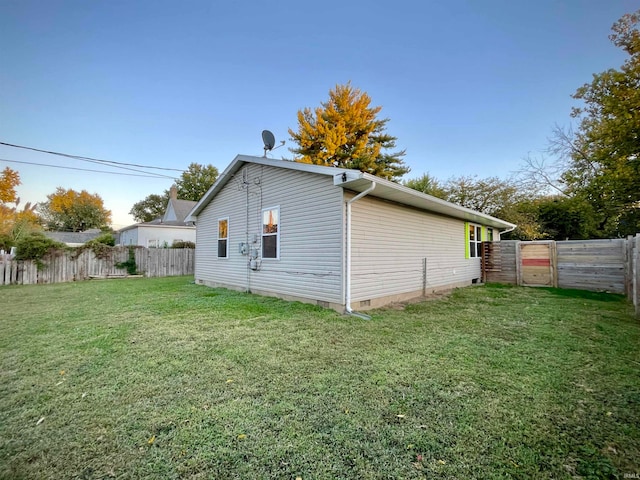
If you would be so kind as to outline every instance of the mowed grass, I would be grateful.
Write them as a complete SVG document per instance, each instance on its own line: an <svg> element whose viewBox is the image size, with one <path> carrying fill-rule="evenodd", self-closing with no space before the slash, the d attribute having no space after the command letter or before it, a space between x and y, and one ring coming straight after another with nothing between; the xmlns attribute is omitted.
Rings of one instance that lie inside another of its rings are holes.
<svg viewBox="0 0 640 480"><path fill-rule="evenodd" d="M488 285L456 290L449 297L374 312L368 321L312 306L196 285L189 276L159 279L126 279L51 285L1 287L0 296L0 479L268 478L281 479L512 478L619 478L640 472L640 325L623 297L596 293Z"/></svg>

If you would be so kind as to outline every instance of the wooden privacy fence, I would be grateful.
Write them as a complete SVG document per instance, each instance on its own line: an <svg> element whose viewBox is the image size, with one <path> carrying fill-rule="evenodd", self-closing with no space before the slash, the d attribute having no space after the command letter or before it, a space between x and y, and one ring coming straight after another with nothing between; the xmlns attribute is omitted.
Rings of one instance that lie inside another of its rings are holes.
<svg viewBox="0 0 640 480"><path fill-rule="evenodd" d="M484 282L508 283L526 286L549 286L562 288L609 292L626 295L635 304L636 314L640 314L640 234L622 239L556 241L515 241L483 242L482 272Z"/></svg>
<svg viewBox="0 0 640 480"><path fill-rule="evenodd" d="M129 257L129 247L114 247L108 252L98 257L90 250L85 250L80 253L72 251L59 252L43 259L40 269L35 261L24 261L10 260L8 256L0 257L0 285L17 284L23 285L68 282L86 280L93 278L111 278L127 276L127 268L119 268L115 265L128 261ZM161 277L194 274L194 249L173 249L134 247L136 268L139 273L147 277Z"/></svg>

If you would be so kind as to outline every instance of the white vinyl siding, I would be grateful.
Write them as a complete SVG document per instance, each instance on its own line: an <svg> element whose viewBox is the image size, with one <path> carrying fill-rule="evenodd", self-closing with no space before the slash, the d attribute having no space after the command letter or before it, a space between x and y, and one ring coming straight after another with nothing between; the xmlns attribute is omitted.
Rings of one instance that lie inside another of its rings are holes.
<svg viewBox="0 0 640 480"><path fill-rule="evenodd" d="M169 226L160 224L152 225L148 225L142 224L121 232L119 241L120 245L136 245L145 247L150 246L149 242L153 240L154 246L161 247L165 245L171 246L174 241L180 240L194 242L196 241L196 228L191 226Z"/></svg>
<svg viewBox="0 0 640 480"><path fill-rule="evenodd" d="M465 259L465 236L461 234L464 227L464 221L437 215L377 199L368 195L354 203L352 209L352 301L355 302L422 290L426 275L426 290L464 283L480 277L480 263Z"/></svg>
<svg viewBox="0 0 640 480"><path fill-rule="evenodd" d="M343 209L342 188L333 186L333 177L255 164L245 164L200 213L197 218L196 279L240 289L246 289L339 304L343 302ZM262 211L273 206L279 206L279 261L262 260ZM217 220L223 216L229 218L229 259L217 259ZM249 251L258 250L257 270L248 269L249 256L240 254L239 242L249 242Z"/></svg>

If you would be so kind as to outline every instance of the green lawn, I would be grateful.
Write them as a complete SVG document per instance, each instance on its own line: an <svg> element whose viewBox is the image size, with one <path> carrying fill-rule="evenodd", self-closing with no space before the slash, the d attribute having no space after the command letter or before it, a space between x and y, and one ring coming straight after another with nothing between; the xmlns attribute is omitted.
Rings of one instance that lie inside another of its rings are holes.
<svg viewBox="0 0 640 480"><path fill-rule="evenodd" d="M377 310L369 321L306 305L195 285L190 277L132 279L0 288L0 479L257 478L291 479L518 478L619 478L640 472L640 323L623 297L583 292L488 285L457 290L450 296L401 308Z"/></svg>

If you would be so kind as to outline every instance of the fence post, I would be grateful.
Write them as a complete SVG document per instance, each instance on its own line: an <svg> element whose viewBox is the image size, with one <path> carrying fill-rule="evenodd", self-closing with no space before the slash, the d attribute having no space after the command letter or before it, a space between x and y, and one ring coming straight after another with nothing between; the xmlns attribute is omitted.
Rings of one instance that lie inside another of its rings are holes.
<svg viewBox="0 0 640 480"><path fill-rule="evenodd" d="M625 295L628 299L632 299L633 293L633 263L634 241L634 235L628 235L625 241L624 247L624 283Z"/></svg>
<svg viewBox="0 0 640 480"><path fill-rule="evenodd" d="M521 242L517 241L515 245L516 272L516 285L521 286L522 284L521 260Z"/></svg>
<svg viewBox="0 0 640 480"><path fill-rule="evenodd" d="M552 267L552 285L554 288L558 288L558 265L557 244L556 240L551 242L550 247L550 260Z"/></svg>
<svg viewBox="0 0 640 480"><path fill-rule="evenodd" d="M634 245L633 250L632 268L633 276L632 286L633 292L632 296L636 311L636 316L640 316L640 233L637 233L635 238L633 240Z"/></svg>

